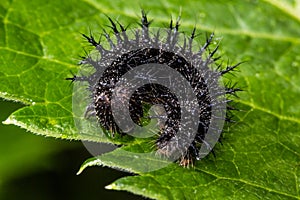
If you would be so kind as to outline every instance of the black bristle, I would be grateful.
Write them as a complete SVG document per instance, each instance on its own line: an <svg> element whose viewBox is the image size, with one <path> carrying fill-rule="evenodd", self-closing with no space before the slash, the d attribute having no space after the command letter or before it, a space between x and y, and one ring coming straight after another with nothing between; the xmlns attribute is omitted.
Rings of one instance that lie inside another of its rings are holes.
<svg viewBox="0 0 300 200"><path fill-rule="evenodd" d="M220 71L221 76L222 75L232 71L238 67L239 65L243 63L244 62L239 62L241 63L237 63L236 65L231 66L227 66L225 70Z"/></svg>
<svg viewBox="0 0 300 200"><path fill-rule="evenodd" d="M148 28L152 22L153 21L148 21L147 15L145 11L143 10L141 10L142 14L141 24L140 25L144 28Z"/></svg>
<svg viewBox="0 0 300 200"><path fill-rule="evenodd" d="M107 17L109 20L111 24L111 26L109 26L114 32L116 34L120 33L119 32L117 28L115 23L114 22L111 18L107 16Z"/></svg>
<svg viewBox="0 0 300 200"><path fill-rule="evenodd" d="M83 37L87 39L88 42L92 45L96 47L100 44L99 43L95 41L94 37L92 35L88 36L84 34L82 34Z"/></svg>

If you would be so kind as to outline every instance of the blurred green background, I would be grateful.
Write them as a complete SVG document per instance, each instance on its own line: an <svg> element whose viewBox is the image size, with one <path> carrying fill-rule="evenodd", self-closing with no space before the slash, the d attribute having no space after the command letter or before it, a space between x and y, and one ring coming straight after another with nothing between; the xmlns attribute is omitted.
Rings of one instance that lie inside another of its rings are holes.
<svg viewBox="0 0 300 200"><path fill-rule="evenodd" d="M81 142L77 141L70 142L65 140L51 138L47 138L29 133L24 130L12 125L4 125L1 123L0 126L1 153L0 158L0 199L7 200L22 199L26 200L31 199L51 200L56 199L126 199L142 199L142 198L126 192L112 191L103 188L118 178L129 174L119 171L102 167L91 167L79 175L75 175L80 166L86 159L91 157L90 153L86 150ZM0 118L1 122L6 119L10 113L23 106L17 103L0 100Z"/></svg>

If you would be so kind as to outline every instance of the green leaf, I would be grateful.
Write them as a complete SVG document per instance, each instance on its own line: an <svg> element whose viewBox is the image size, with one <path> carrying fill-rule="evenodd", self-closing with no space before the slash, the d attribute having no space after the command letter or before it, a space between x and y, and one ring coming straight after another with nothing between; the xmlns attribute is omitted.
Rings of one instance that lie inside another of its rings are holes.
<svg viewBox="0 0 300 200"><path fill-rule="evenodd" d="M149 18L154 19L153 26L164 26L169 22L171 13L176 18L181 8L182 12L181 29L189 33L196 23L199 31L215 32L217 38L221 38L221 53L232 62L246 61L233 76L227 77L244 89L236 100L241 111L235 113L237 123L224 133L223 145L219 144L215 148L216 158L211 155L196 163L194 168L185 169L173 164L157 171L144 173L118 160L122 154L119 149L86 162L82 169L89 165L104 165L134 172L140 175L122 178L111 184L108 188L120 190L125 190L151 198L168 199L300 199L300 104L299 100L300 86L300 41L299 37L300 17L299 0L213 1L205 0L184 2L172 0L164 1L144 1L141 6L149 12ZM105 139L79 135L73 121L72 104L72 87L64 79L79 69L76 65L78 55L84 55L82 47L86 46L79 33L89 33L90 29L95 33L101 32L101 28L108 24L105 14L125 24L137 21L140 7L133 0L127 1L87 0L75 1L67 0L62 2L57 0L47 2L37 1L6 1L0 2L0 97L10 100L19 101L27 106L11 114L5 123L18 125L32 132L47 136L71 139L82 139L109 142ZM126 149L134 148L138 151L139 142ZM132 163L142 158L132 157Z"/></svg>

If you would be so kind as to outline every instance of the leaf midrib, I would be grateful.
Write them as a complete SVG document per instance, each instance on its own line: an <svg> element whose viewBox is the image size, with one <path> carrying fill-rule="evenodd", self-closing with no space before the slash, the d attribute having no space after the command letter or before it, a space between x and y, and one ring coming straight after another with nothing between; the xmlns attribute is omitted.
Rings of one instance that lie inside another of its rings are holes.
<svg viewBox="0 0 300 200"><path fill-rule="evenodd" d="M300 38L292 37L287 37L266 33L262 33L254 32L250 31L236 30L221 28L212 28L207 26L201 25L202 26L197 26L197 28L204 31L213 32L219 32L223 34L226 34L239 36L243 35L245 36L249 36L253 38L264 39L274 40L277 41L290 42L296 44L300 44ZM115 12L115 10L108 9L104 9L99 3L94 0L82 0L100 11L102 13L117 13L123 16L126 16L132 18L136 18L136 15L135 15L131 13L121 11ZM188 21L183 24L186 24L181 26L183 27L195 28L195 24L190 22L191 21ZM169 22L169 19L166 19L163 17L156 20L158 22ZM300 22L300 18L296 20Z"/></svg>
<svg viewBox="0 0 300 200"><path fill-rule="evenodd" d="M258 110L271 115L281 120L284 120L297 123L298 124L300 124L300 119L289 116L282 115L277 113L273 112L272 111L265 108L259 106L251 102L244 101L240 99L236 99L235 102L238 102L245 105L250 107L256 110Z"/></svg>
<svg viewBox="0 0 300 200"><path fill-rule="evenodd" d="M35 54L30 54L26 52L20 51L13 49L12 49L8 47L1 47L0 45L0 50L4 50L12 52L17 54L20 55L26 56L39 59L41 60L45 60L51 62L59 64L70 67L77 68L76 66L70 63L69 63L55 59L50 58L42 56L34 55Z"/></svg>
<svg viewBox="0 0 300 200"><path fill-rule="evenodd" d="M291 7L287 6L284 5L276 0L262 0L269 4L275 7L291 17L297 21L300 22L300 15L293 11Z"/></svg>

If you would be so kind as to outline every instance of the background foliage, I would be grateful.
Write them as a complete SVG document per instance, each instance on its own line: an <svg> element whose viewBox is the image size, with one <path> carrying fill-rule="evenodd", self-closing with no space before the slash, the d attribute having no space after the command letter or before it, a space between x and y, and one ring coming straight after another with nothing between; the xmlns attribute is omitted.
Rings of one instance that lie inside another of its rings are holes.
<svg viewBox="0 0 300 200"><path fill-rule="evenodd" d="M194 169L184 169L175 164L158 171L147 173L140 173L138 169L130 168L117 160L121 152L115 151L101 156L99 161L87 161L83 167L95 164L121 168L141 175L121 178L108 186L110 189L125 190L148 197L164 199L200 198L211 199L221 198L230 199L300 199L300 105L299 101L300 83L300 41L299 36L300 14L300 2L291 0L278 1L274 0L216 1L203 0L199 1L141 1L140 5L133 1L101 1L93 0L39 1L5 0L0 2L0 97L18 102L24 105L12 113L3 123L14 124L34 133L64 139L86 139L78 135L74 125L71 106L72 100L72 88L63 79L70 76L70 71L74 72L78 71L77 60L78 56L83 54L84 43L80 34L92 32L99 35L108 23L105 14L125 24L130 23L133 27L139 16L140 6L149 11L149 17L154 19L153 26L166 26L172 14L174 19L182 8L182 30L189 32L196 24L200 32L215 32L217 39L221 39L221 53L225 61L236 62L247 60L235 75L227 78L242 86L246 91L239 94L238 107L243 111L236 113L236 122L224 135L223 145L216 145L217 157L209 156L197 163ZM30 136L22 135L23 139L17 148L28 149L27 156L33 159L32 165L40 165L39 158L65 148L71 148L68 143L55 144L55 149L51 150L53 140L42 138L36 142L30 141ZM7 172L11 170L22 161L28 163L30 159L13 158L15 152L7 152L2 159ZM6 151L5 144L17 145L18 136L9 139L8 132L1 131L1 136L6 142L1 142L1 150ZM43 147L39 147L43 140L50 140ZM2 173L0 179L5 180L6 173Z"/></svg>

